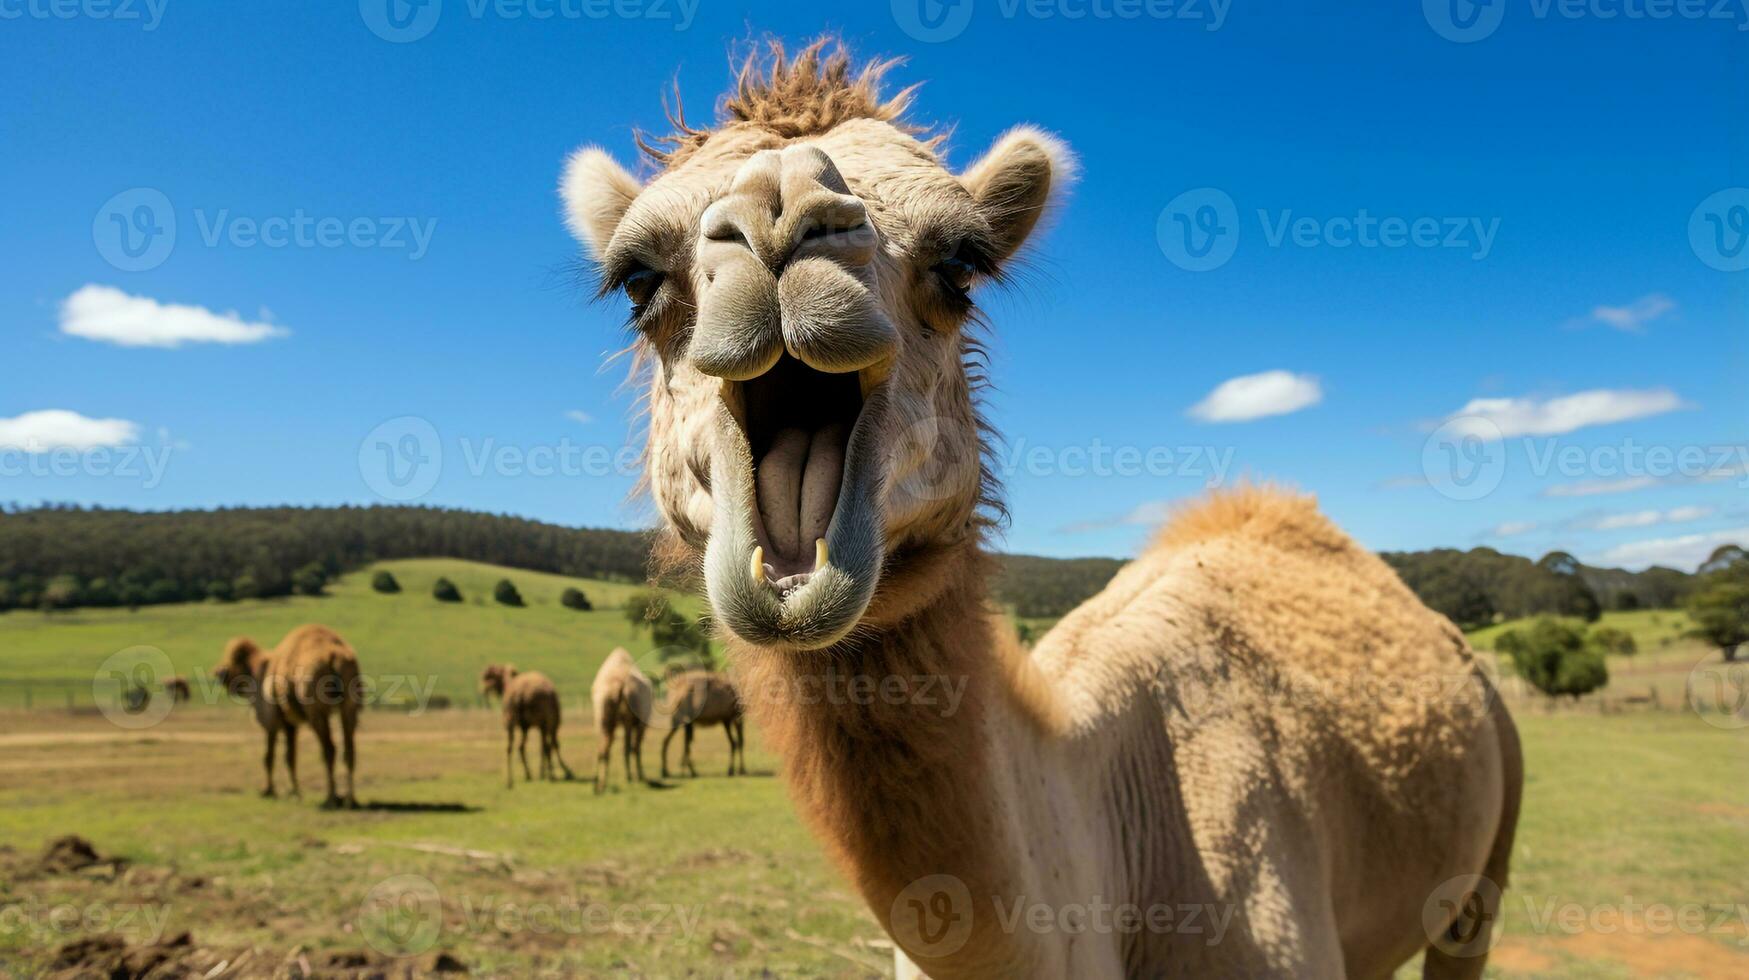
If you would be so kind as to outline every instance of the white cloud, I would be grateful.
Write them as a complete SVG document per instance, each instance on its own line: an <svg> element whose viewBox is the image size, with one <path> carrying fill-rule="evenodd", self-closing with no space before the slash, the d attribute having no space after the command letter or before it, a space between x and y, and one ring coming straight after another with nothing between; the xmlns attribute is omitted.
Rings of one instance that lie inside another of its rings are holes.
<svg viewBox="0 0 1749 980"><path fill-rule="evenodd" d="M1636 333L1641 332L1644 326L1676 308L1676 302L1662 293L1651 293L1623 306L1598 305L1590 312L1590 319L1621 331Z"/></svg>
<svg viewBox="0 0 1749 980"><path fill-rule="evenodd" d="M1075 522L1059 528L1060 533L1075 534L1121 526L1136 526L1153 527L1161 525L1172 515L1176 502L1165 500L1143 502L1125 514L1118 517Z"/></svg>
<svg viewBox="0 0 1749 980"><path fill-rule="evenodd" d="M1233 378L1220 384L1188 412L1192 416L1206 422L1237 422L1291 413L1318 404L1324 396L1319 381L1310 375L1296 375L1284 370L1273 370L1261 373Z"/></svg>
<svg viewBox="0 0 1749 980"><path fill-rule="evenodd" d="M265 322L246 322L236 312L216 313L203 307L162 303L148 297L133 296L113 287L88 283L63 301L60 313L60 329L63 334L128 347L176 348L186 343L250 344L285 334L285 330Z"/></svg>
<svg viewBox="0 0 1749 980"><path fill-rule="evenodd" d="M580 424L587 425L594 421L593 416L581 410L575 409L565 411L564 417Z"/></svg>
<svg viewBox="0 0 1749 980"><path fill-rule="evenodd" d="M1704 506L1688 506L1662 511L1654 509L1604 515L1575 521L1572 526L1579 530L1613 530L1654 526L1662 524L1690 522L1712 516L1715 508Z"/></svg>
<svg viewBox="0 0 1749 980"><path fill-rule="evenodd" d="M1615 565L1635 569L1653 565L1664 565L1686 570L1697 568L1718 547L1725 544L1749 544L1749 526L1710 532L1632 542L1609 549L1598 556L1597 564Z"/></svg>
<svg viewBox="0 0 1749 980"><path fill-rule="evenodd" d="M1612 480L1587 480L1555 485L1545 488L1541 495L1548 497L1578 497L1624 493L1648 488L1660 485L1662 481L1649 475Z"/></svg>
<svg viewBox="0 0 1749 980"><path fill-rule="evenodd" d="M135 422L116 418L94 419L69 410L53 409L27 412L12 418L0 418L0 449L21 450L32 453L43 453L58 449L85 450L134 444L138 442L139 428Z"/></svg>
<svg viewBox="0 0 1749 980"><path fill-rule="evenodd" d="M1536 530L1541 526L1539 522L1531 521L1521 521L1517 522L1504 522L1491 529L1486 536L1498 538L1518 536Z"/></svg>
<svg viewBox="0 0 1749 980"><path fill-rule="evenodd" d="M1596 389L1545 400L1530 398L1486 398L1474 399L1444 420L1458 435L1469 435L1486 440L1519 436L1556 435L1569 433L1582 428L1653 416L1683 408L1685 404L1673 391L1661 388L1644 390L1614 389Z"/></svg>

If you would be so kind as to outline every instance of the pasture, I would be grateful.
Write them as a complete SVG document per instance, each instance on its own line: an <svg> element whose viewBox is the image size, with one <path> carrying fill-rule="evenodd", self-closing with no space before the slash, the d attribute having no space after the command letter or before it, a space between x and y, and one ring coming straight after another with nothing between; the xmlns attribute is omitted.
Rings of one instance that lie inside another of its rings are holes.
<svg viewBox="0 0 1749 980"><path fill-rule="evenodd" d="M584 702L595 667L614 644L641 649L615 606L632 586L581 582L597 610L579 614L556 603L568 579L446 561L385 562L403 586L398 596L371 592L369 570L343 578L326 598L0 617L0 975L39 976L66 947L90 969L117 938L135 946L189 932L191 944L160 951L198 976L339 975L463 965L476 975L889 976L892 955L877 925L798 823L759 732L750 726L749 778L724 778L728 747L720 729L700 731L695 750L702 777L627 788L616 752L612 792L597 798L586 780L502 787L503 737L496 712L474 707L474 680L483 662L507 659L552 675L565 698L564 758L580 774L592 771L594 743ZM1524 813L1492 976L1697 977L1744 975L1749 962L1749 732L1706 724L1675 698L1654 709L1615 712L1518 710L1528 770ZM124 730L90 707L95 666L113 651L143 643L159 648L191 680L206 676L226 636L244 632L270 644L292 626L312 619L333 625L357 647L368 674L420 676L455 706L437 711L367 709L360 735L359 812L318 810L319 761L304 735L305 800L259 799L261 736L244 706L200 696L148 729ZM1612 674L1666 685L1706 653L1681 637L1677 614L1635 613L1626 624L1641 641L1637 657L1611 659ZM41 863L43 847L69 833L90 841L97 860ZM491 603L491 584L509 576L530 605L514 610ZM429 598L438 574L457 582L467 601L447 606ZM646 769L658 774L661 731L645 744ZM74 712L44 692L74 692ZM26 711L19 695L27 683L39 693Z"/></svg>

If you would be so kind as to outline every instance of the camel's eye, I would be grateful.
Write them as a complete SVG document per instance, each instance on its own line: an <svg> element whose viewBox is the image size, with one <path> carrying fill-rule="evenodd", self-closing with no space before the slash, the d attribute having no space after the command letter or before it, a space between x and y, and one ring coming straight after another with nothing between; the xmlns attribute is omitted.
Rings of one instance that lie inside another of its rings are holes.
<svg viewBox="0 0 1749 980"><path fill-rule="evenodd" d="M652 299L664 280L663 274L646 267L639 267L626 276L623 281L622 287L636 310L640 312Z"/></svg>
<svg viewBox="0 0 1749 980"><path fill-rule="evenodd" d="M936 275L955 292L962 294L968 291L979 269L971 262L956 253L938 262L933 271Z"/></svg>

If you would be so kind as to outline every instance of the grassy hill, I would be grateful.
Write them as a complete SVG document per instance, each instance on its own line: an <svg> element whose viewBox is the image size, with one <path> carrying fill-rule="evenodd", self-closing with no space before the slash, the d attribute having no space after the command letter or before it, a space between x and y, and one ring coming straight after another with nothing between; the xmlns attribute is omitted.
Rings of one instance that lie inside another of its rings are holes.
<svg viewBox="0 0 1749 980"><path fill-rule="evenodd" d="M634 633L619 608L638 586L526 571L451 559L402 559L377 563L339 578L323 597L295 597L227 603L197 602L124 609L81 609L49 614L17 610L0 616L0 707L21 707L28 687L33 703L64 703L70 692L77 704L90 704L93 673L114 652L141 645L162 649L178 672L193 682L208 676L229 636L248 635L268 647L300 623L319 622L336 629L358 650L365 673L463 702L472 701L479 668L487 662L510 661L525 669L540 669L554 679L569 704L585 698L595 671L612 647L623 645L638 655L648 648L647 634ZM523 608L502 607L491 599L493 585L501 578L510 578L525 599ZM571 585L583 590L596 608L580 613L559 605L560 592ZM462 604L434 601L431 587L438 577L448 577L463 592ZM403 588L399 594L379 594L369 587L377 570L391 571Z"/></svg>

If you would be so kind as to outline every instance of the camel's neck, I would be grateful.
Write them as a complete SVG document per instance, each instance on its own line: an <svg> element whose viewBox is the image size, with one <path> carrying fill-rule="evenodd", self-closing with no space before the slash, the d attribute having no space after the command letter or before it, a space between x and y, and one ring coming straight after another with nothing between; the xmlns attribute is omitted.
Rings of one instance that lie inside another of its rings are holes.
<svg viewBox="0 0 1749 980"><path fill-rule="evenodd" d="M1044 750L1049 724L1026 699L1026 679L1016 684L1015 645L994 633L1004 625L988 614L981 558L970 549L951 558L960 566L933 578L943 587L925 603L828 652L748 651L743 657L743 696L761 729L784 757L786 778L803 815L879 916L905 946L943 941L956 947L954 957L983 956L974 972L1028 963L1027 936L984 932L996 925L991 898L1036 893L1042 869L1064 858L1051 842L1032 839L1038 809L1018 787L1046 787L1051 774L1041 771L1059 754ZM964 937L939 931L957 921L965 915L980 934L978 942L954 943ZM936 949L912 950L933 974L942 966ZM935 884L947 885L950 903L971 901L976 909L940 905Z"/></svg>

